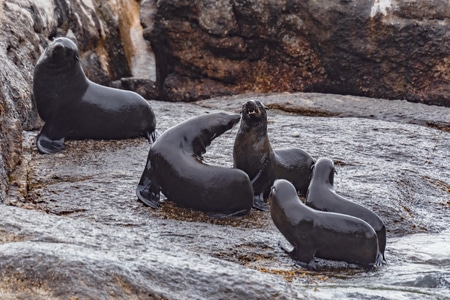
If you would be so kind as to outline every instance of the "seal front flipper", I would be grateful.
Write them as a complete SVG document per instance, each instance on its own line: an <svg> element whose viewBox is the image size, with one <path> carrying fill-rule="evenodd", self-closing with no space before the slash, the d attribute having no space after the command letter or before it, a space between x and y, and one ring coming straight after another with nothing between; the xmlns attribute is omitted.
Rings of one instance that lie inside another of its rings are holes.
<svg viewBox="0 0 450 300"><path fill-rule="evenodd" d="M314 259L313 259L307 263L302 261L296 260L295 263L297 265L308 270L314 271L318 269L317 268Z"/></svg>
<svg viewBox="0 0 450 300"><path fill-rule="evenodd" d="M264 192L263 182L261 182L261 178L263 173L263 169L262 169L258 171L258 172L255 176L251 181L253 188L255 195L254 193L253 204L253 208L263 211L269 211L269 206L265 203L264 199L264 195L263 190ZM257 191L261 191L261 193L257 194L256 195Z"/></svg>
<svg viewBox="0 0 450 300"><path fill-rule="evenodd" d="M279 245L279 246L282 250L288 254L295 260L295 264L301 267L305 268L309 270L316 270L315 259L314 261L314 256L309 250L309 253L300 253L294 246L290 245L291 247L287 246L289 245L283 244L280 240Z"/></svg>
<svg viewBox="0 0 450 300"><path fill-rule="evenodd" d="M316 251L312 249L305 246L299 246L301 247L294 248L292 255L293 255L297 265L298 265L309 270L317 270L314 258L315 257L315 253Z"/></svg>
<svg viewBox="0 0 450 300"><path fill-rule="evenodd" d="M55 153L61 151L65 149L65 147L64 143L65 139L64 137L57 140L53 140L48 137L42 132L38 135L36 142L36 145L38 149L38 151L42 154L48 154ZM44 127L45 129L45 124Z"/></svg>

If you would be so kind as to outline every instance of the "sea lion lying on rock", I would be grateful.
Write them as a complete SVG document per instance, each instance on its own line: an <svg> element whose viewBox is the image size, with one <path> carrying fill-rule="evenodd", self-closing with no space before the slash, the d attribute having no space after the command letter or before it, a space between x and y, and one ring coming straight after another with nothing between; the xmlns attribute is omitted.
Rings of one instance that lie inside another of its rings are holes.
<svg viewBox="0 0 450 300"><path fill-rule="evenodd" d="M155 115L147 101L135 92L106 87L95 83L86 78L79 61L79 53L76 44L68 38L60 37L51 42L39 59L35 67L33 82L34 99L39 115L45 123L37 138L37 147L40 153L53 153L63 150L65 139L122 139L140 137L147 137L151 143L156 137L156 122Z"/></svg>
<svg viewBox="0 0 450 300"><path fill-rule="evenodd" d="M236 114L216 113L192 118L165 131L152 146L149 152L146 166L136 191L138 198L147 205L153 208L158 208L160 204L160 191L170 200L183 207L205 212L216 217L223 217L248 214L252 206L253 193L251 183L246 173L238 169L207 165L202 162L202 157L212 140L231 128L240 120L240 116Z"/></svg>

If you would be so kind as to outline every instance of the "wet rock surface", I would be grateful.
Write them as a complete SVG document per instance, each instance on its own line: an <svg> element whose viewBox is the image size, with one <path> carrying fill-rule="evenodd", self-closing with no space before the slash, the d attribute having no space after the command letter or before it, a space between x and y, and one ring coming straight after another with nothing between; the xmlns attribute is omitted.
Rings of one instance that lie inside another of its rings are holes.
<svg viewBox="0 0 450 300"><path fill-rule="evenodd" d="M337 192L375 211L384 221L388 230L386 257L388 263L376 271L366 271L342 263L319 261L319 272L310 272L296 266L278 245L285 242L272 223L268 213L252 210L248 216L214 220L204 214L179 208L167 200L160 210L154 210L137 201L134 191L144 167L150 145L143 139L116 141L68 141L65 150L55 155L39 155L33 144L37 131L23 132L23 165L9 196L0 207L0 295L4 298L65 299L69 297L147 299L157 298L252 299L334 298L353 297L369 299L375 297L421 299L449 298L449 255L445 245L449 244L450 174L448 167L450 109L398 101L376 100L363 98L317 94L274 94L270 95L245 95L224 99L211 99L190 104L150 101L158 119L160 132L190 117L219 110L237 113L245 100L257 98L271 108L269 112L269 135L273 148L300 147L316 158L326 155L335 161L338 173L335 178L335 188ZM237 127L218 138L208 148L204 159L208 163L231 167L233 142ZM441 130L426 124L440 122Z"/></svg>

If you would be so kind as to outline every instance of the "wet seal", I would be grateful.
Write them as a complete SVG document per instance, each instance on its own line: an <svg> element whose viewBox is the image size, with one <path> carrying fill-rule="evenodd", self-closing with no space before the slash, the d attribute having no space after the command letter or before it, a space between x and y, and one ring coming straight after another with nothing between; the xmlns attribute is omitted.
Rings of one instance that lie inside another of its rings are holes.
<svg viewBox="0 0 450 300"><path fill-rule="evenodd" d="M234 167L242 170L247 173L252 182L254 193L254 207L263 210L269 210L264 200L268 195L271 187L275 179L285 179L290 181L301 195L305 195L309 184L314 162L313 158L306 152L300 149L294 148L289 149L273 150L267 132L267 114L265 106L259 101L252 100L245 103L242 108L241 115L241 122L239 130L236 136L233 151Z"/></svg>
<svg viewBox="0 0 450 300"><path fill-rule="evenodd" d="M153 208L158 208L160 204L160 192L179 206L202 211L214 217L222 217L244 215L248 213L252 206L253 193L251 183L246 173L238 169L207 165L202 160L202 155L206 152L206 148L214 139L233 127L241 119L239 114L215 113L192 118L173 127L164 132L152 146L149 152L146 166L136 190L137 197L144 203Z"/></svg>
<svg viewBox="0 0 450 300"><path fill-rule="evenodd" d="M318 159L313 169L313 173L310 185L309 186L306 199L306 205L317 210L340 213L350 215L362 219L371 225L377 234L380 252L384 255L386 244L386 229L384 223L377 214L367 208L356 203L352 202L337 194L334 189L334 176L336 172L334 164L331 159L322 157Z"/></svg>
<svg viewBox="0 0 450 300"><path fill-rule="evenodd" d="M63 150L65 139L77 140L82 139L122 139L140 137L147 137L151 143L155 140L155 133L156 121L154 113L148 102L142 97L134 92L111 88L94 83L86 77L79 61L79 53L76 44L68 38L60 37L51 42L40 57L35 67L33 82L34 99L39 115L45 123L37 138L37 147L40 153L53 153Z"/></svg>
<svg viewBox="0 0 450 300"><path fill-rule="evenodd" d="M316 269L314 257L357 264L363 267L368 268L379 266L383 260L378 248L378 239L375 231L367 222L352 216L336 213L317 211L303 204L298 197L295 187L288 181L281 179L275 181L269 196L271 218L278 229L294 248L289 254L295 259L300 266L310 269Z"/></svg>

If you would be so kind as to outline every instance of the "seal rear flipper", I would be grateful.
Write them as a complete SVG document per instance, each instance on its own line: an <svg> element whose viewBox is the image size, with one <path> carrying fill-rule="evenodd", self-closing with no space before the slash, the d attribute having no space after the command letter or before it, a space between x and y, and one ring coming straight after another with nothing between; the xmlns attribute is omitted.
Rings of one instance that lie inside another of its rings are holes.
<svg viewBox="0 0 450 300"><path fill-rule="evenodd" d="M382 253L378 253L376 259L376 261L372 264L369 265L370 270L371 269L375 269L382 266L383 263L387 263L386 262L384 258L384 255Z"/></svg>
<svg viewBox="0 0 450 300"><path fill-rule="evenodd" d="M144 204L153 208L156 209L160 207L160 188L155 188L154 186L150 185L143 185L139 184L136 189L136 194L139 200L143 202Z"/></svg>
<svg viewBox="0 0 450 300"><path fill-rule="evenodd" d="M221 218L232 217L243 216L249 213L250 209L242 209L242 210L231 212L224 212L220 213L216 212L207 212L206 214L211 217L214 218Z"/></svg>
<svg viewBox="0 0 450 300"><path fill-rule="evenodd" d="M258 195L254 195L253 202L253 208L257 209L258 210L265 211L269 211L269 207L266 202L265 204L264 198L262 193Z"/></svg>
<svg viewBox="0 0 450 300"><path fill-rule="evenodd" d="M153 144L157 139L160 135L160 134L155 128L155 130L151 132L147 132L146 138L147 138L150 144Z"/></svg>
<svg viewBox="0 0 450 300"><path fill-rule="evenodd" d="M55 153L61 151L65 149L65 145L64 144L65 139L64 137L57 140L53 140L49 138L44 134L42 132L38 135L36 143L38 150L41 154L48 154Z"/></svg>

